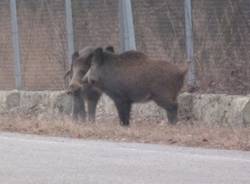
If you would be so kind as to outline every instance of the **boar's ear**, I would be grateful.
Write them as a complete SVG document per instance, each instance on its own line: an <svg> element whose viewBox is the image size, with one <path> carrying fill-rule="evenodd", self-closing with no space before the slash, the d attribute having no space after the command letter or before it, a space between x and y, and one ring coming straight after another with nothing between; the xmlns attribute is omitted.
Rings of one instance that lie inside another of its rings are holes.
<svg viewBox="0 0 250 184"><path fill-rule="evenodd" d="M110 51L108 52L114 53L114 47L112 46L107 46L105 49L105 51Z"/></svg>
<svg viewBox="0 0 250 184"><path fill-rule="evenodd" d="M93 54L94 62L96 62L98 64L102 64L103 60L103 49L100 47L96 49Z"/></svg>
<svg viewBox="0 0 250 184"><path fill-rule="evenodd" d="M76 51L72 54L72 61L73 61L77 58L79 57L79 53L80 52Z"/></svg>

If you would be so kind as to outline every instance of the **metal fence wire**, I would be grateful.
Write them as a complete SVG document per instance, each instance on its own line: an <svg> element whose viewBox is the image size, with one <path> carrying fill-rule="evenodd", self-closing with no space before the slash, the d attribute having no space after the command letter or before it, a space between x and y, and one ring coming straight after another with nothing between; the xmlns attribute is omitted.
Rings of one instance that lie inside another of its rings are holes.
<svg viewBox="0 0 250 184"><path fill-rule="evenodd" d="M191 36L187 32L187 0L118 0L0 0L0 89L5 90L18 88L26 90L56 90L65 88L63 76L69 65L69 55L75 50L88 46L100 46L113 45L116 51L120 52L125 49L123 44L124 40L129 39L130 48L136 47L136 49L145 53L153 59L161 59L171 62L178 63L187 62L187 36L191 38L193 49L193 57L196 83L200 92L206 92L236 94L246 94L250 92L250 0L190 0L191 16ZM132 12L130 20L127 13L122 13L121 2L125 4L129 1ZM122 23L124 20L132 22L132 28L126 31ZM18 69L17 62L20 62L20 75ZM16 15L13 14L13 7L16 11ZM16 29L12 26L16 23ZM135 45L131 44L134 40Z"/></svg>

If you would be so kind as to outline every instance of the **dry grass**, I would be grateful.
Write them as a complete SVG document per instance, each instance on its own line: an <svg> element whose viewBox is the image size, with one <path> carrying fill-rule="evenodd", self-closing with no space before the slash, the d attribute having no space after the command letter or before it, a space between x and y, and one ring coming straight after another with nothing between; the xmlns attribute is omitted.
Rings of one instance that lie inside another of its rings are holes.
<svg viewBox="0 0 250 184"><path fill-rule="evenodd" d="M250 127L246 128L238 128L234 129L222 127L207 127L192 125L186 122L183 122L175 126L168 125L160 123L148 122L141 122L139 121L131 123L131 127L127 128L121 127L117 122L117 120L107 120L99 121L96 123L83 123L81 124L73 123L69 118L65 117L60 119L46 120L47 119L40 120L37 118L25 118L18 116L14 117L6 116L1 116L0 121L0 131L16 132L34 134L56 136L63 136L75 138L94 139L100 139L118 141L150 143L187 146L212 148L227 149L233 149L250 151Z"/></svg>

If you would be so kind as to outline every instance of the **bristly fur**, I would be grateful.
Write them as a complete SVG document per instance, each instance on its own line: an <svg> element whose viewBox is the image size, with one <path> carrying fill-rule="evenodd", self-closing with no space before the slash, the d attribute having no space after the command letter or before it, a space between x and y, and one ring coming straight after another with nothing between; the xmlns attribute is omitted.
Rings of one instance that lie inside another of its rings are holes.
<svg viewBox="0 0 250 184"><path fill-rule="evenodd" d="M184 77L187 71L187 68L180 68L174 64L161 60L153 60L151 59L141 52L135 51L128 51L121 54L114 54L97 49L94 53L93 61L96 66L89 71L88 76L88 81L90 81L102 90L109 96L112 98L117 108L122 125L129 125L129 116L132 104L136 102L142 102L152 100L167 111L169 121L174 124L177 120L177 107L178 109L177 98L178 94L183 85Z"/></svg>

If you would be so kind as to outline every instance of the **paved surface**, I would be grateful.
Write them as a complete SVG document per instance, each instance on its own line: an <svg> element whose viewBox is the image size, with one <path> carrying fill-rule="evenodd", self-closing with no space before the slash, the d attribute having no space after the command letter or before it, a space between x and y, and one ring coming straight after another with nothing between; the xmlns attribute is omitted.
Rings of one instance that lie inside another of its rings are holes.
<svg viewBox="0 0 250 184"><path fill-rule="evenodd" d="M44 137L16 134L0 133L0 184L101 184L179 184L183 183L198 184L224 184L250 184L250 152L210 150L163 146L158 145L142 144L116 143L100 141L87 141L71 139Z"/></svg>

